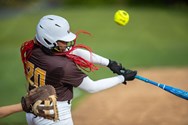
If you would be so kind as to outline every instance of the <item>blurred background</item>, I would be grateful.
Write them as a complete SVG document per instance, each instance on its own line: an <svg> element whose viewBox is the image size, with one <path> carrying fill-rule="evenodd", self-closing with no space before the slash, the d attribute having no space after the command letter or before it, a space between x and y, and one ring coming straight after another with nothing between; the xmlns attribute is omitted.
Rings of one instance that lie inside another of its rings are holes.
<svg viewBox="0 0 188 125"><path fill-rule="evenodd" d="M168 67L183 68L188 66L188 0L144 0L140 1L136 0L31 0L0 0L0 82L1 85L0 90L0 106L8 105L19 102L21 97L26 94L26 82L21 61L19 49L23 42L34 38L35 34L35 27L42 16L52 14L65 17L69 22L71 26L71 30L75 32L79 30L85 30L90 32L93 36L80 35L77 42L85 44L91 47L95 53L120 62L126 67L134 69L165 68ZM0 119L0 125L26 125L25 114L23 113L18 113L8 117ZM128 12L130 16L130 21L124 28L114 23L113 18L115 12L120 9L122 9ZM73 110L76 109L80 102L84 100L87 94L79 90L75 89L75 101L73 101ZM108 70L104 70L103 69L93 73L88 74L94 79L102 78L114 75Z"/></svg>

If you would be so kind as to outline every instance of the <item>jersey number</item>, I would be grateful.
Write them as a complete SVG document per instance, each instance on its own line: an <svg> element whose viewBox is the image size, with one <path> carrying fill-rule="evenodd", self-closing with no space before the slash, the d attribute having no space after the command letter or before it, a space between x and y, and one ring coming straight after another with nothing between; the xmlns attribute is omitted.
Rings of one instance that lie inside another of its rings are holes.
<svg viewBox="0 0 188 125"><path fill-rule="evenodd" d="M35 68L34 64L28 61L26 67L27 65L27 76L26 77L28 81L31 86L38 86L36 87L41 86L45 85L46 71L41 69L42 68L37 67Z"/></svg>

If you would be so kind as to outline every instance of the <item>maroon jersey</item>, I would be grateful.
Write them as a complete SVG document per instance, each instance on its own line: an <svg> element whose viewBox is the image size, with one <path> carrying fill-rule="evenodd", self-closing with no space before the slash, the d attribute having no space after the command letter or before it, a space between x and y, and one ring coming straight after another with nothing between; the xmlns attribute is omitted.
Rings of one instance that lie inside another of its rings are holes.
<svg viewBox="0 0 188 125"><path fill-rule="evenodd" d="M27 62L27 80L28 80L30 84L30 89L32 85L37 86L41 86L47 84L51 85L55 87L58 99L56 100L60 101L71 100L73 97L73 87L76 87L80 85L83 80L84 77L86 77L86 74L85 74L78 68L74 62L66 57L62 56L54 56L48 55L41 50L41 48L37 47L35 47L32 51L32 53Z"/></svg>

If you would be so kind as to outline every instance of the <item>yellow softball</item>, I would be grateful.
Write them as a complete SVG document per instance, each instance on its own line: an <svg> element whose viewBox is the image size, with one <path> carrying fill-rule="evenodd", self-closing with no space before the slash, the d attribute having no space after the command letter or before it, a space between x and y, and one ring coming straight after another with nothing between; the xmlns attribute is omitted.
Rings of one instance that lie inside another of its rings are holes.
<svg viewBox="0 0 188 125"><path fill-rule="evenodd" d="M114 21L118 24L122 26L125 26L129 21L129 15L126 11L122 10L119 10L115 12L114 17Z"/></svg>

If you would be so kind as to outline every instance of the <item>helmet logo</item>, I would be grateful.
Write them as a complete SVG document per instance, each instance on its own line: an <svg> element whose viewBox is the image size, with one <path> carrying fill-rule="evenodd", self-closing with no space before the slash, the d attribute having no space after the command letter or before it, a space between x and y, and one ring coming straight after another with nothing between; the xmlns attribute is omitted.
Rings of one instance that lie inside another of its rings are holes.
<svg viewBox="0 0 188 125"><path fill-rule="evenodd" d="M70 30L67 30L68 35L70 32Z"/></svg>

